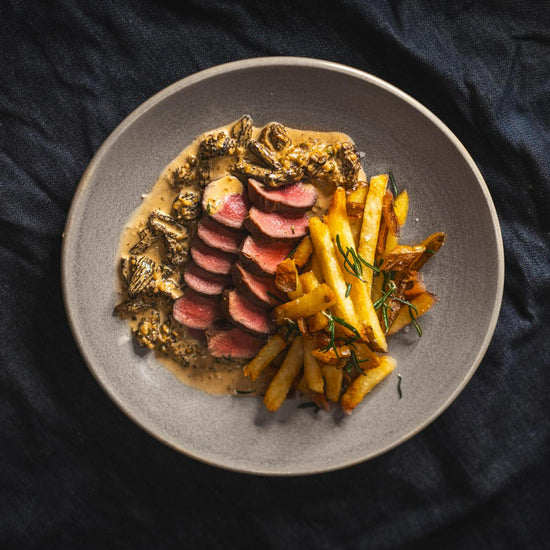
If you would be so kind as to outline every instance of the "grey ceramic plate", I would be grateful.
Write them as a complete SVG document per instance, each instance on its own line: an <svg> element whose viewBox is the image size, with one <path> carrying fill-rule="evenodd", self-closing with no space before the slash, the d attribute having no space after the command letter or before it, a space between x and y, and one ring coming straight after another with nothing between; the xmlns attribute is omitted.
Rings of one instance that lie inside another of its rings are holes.
<svg viewBox="0 0 550 550"><path fill-rule="evenodd" d="M65 235L62 272L66 307L75 338L90 370L111 398L131 419L160 440L186 454L210 464L239 471L266 474L305 474L332 470L364 461L398 445L430 423L450 405L474 373L491 339L501 303L503 283L503 247L496 213L482 175L465 149L445 125L423 106L391 85L355 69L323 61L301 58L261 58L230 63L197 73L165 89L141 105L116 128L96 154L82 178L69 215ZM440 296L440 304L422 320L425 335L420 339L412 332L392 338L390 352L399 360L396 372L377 387L349 418L333 414L314 414L311 409L297 409L295 400L289 400L277 414L267 414L257 398L215 397L182 385L166 369L135 353L126 324L112 316L117 245L124 223L166 164L198 134L238 118L244 113L251 113L257 126L275 120L298 128L342 131L352 136L366 156L364 165L368 176L391 168L398 183L410 191L410 217L404 231L404 241L416 241L435 231L446 231L448 243L424 269L427 287ZM401 373L403 397L399 400L396 373Z"/></svg>

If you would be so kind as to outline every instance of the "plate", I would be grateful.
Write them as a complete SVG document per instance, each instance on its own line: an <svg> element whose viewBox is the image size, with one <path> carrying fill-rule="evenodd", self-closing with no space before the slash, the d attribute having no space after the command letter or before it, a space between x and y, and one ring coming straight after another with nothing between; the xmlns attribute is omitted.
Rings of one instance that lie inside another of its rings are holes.
<svg viewBox="0 0 550 550"><path fill-rule="evenodd" d="M237 61L199 72L168 87L137 108L115 129L98 151L81 179L70 210L63 243L62 272L65 303L75 340L93 375L119 408L146 431L173 448L206 463L236 471L272 475L297 475L330 471L364 461L397 446L426 426L447 408L469 381L488 347L500 309L504 277L502 239L494 206L482 175L461 143L435 115L409 96L384 81L353 68L315 59L276 57ZM364 166L367 176L391 169L399 185L408 189L411 200L408 220L403 233L403 242L414 242L437 230L447 233L447 244L423 270L428 288L440 296L440 302L423 320L424 335L419 339L413 331L392 338L389 349L398 362L397 370L373 391L349 418L336 413L315 415L311 408L297 409L297 399L288 400L277 414L266 413L260 400L248 397L214 396L187 387L147 355L137 354L126 323L111 315L115 301L116 255L121 230L143 194L148 192L165 166L200 133L228 123L249 112L258 126L276 120L295 128L342 131L352 136L365 155ZM402 376L402 399L397 390L397 372Z"/></svg>

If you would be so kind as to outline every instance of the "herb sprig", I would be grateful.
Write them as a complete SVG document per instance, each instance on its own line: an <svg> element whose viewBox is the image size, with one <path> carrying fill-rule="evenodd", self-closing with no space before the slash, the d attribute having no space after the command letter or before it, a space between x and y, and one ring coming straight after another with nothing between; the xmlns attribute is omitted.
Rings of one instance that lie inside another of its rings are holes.
<svg viewBox="0 0 550 550"><path fill-rule="evenodd" d="M330 341L326 347L321 349L322 352L326 352L333 349L337 358L340 358L336 344L335 337L335 323L339 324L352 332L353 336L350 337L344 340L345 344L350 344L361 338L361 336L357 329L343 319L335 316L331 313L327 311L323 311L328 320L327 330L329 334Z"/></svg>
<svg viewBox="0 0 550 550"><path fill-rule="evenodd" d="M355 368L360 374L365 375L366 373L364 369L360 365L360 363L368 362L369 361L368 357L367 359L359 360L354 349L350 349L351 353L350 357L346 363L345 368L346 372L350 373Z"/></svg>
<svg viewBox="0 0 550 550"><path fill-rule="evenodd" d="M363 257L358 254L356 250L350 247L344 252L341 242L339 234L336 234L336 244L338 249L344 260L344 269L349 273L363 282L367 282L363 278L363 265L377 273L380 271L379 268L367 262Z"/></svg>

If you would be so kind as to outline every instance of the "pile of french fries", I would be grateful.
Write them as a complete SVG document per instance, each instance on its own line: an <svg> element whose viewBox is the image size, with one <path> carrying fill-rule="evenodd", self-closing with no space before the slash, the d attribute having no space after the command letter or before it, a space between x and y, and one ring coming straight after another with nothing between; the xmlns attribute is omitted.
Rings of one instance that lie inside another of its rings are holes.
<svg viewBox="0 0 550 550"><path fill-rule="evenodd" d="M244 368L244 374L254 380L273 362L277 363L285 355L264 396L264 404L269 411L277 411L294 386L320 409L328 410L330 402L339 403L345 413L350 414L369 392L395 369L397 361L388 354L387 336L395 333L412 323L421 336L421 328L416 320L436 303L437 297L426 291L418 270L444 243L444 233L435 233L416 246L407 246L399 243L399 233L407 217L409 198L406 190L395 196L388 188L391 175L384 174L373 177L348 194L342 186L336 189L324 218L312 217L309 222L310 233L277 268L276 286L288 295L288 300L274 308L273 319L281 328Z"/></svg>

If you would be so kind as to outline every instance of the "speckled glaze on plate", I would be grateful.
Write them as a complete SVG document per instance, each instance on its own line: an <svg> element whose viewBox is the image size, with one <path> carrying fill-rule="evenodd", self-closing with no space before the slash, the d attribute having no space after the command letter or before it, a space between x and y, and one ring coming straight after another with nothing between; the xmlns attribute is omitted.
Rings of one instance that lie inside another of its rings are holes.
<svg viewBox="0 0 550 550"><path fill-rule="evenodd" d="M504 273L502 239L495 210L482 176L464 147L442 122L418 102L382 80L353 68L314 59L277 57L245 60L210 68L175 83L141 105L116 128L96 154L82 178L69 213L63 246L62 273L66 308L76 342L93 375L117 405L141 427L171 447L206 463L236 471L272 475L294 475L324 472L352 465L383 453L411 437L440 415L463 389L483 357L493 333L501 303ZM398 183L407 188L411 197L410 216L402 236L405 242L417 241L434 231L446 231L448 243L423 270L428 288L440 296L440 302L422 321L424 336L419 340L414 331L391 338L390 353L398 359L398 369L367 397L349 418L338 413L314 414L311 409L297 409L297 400L288 400L277 414L268 414L258 398L212 396L185 386L152 358L136 352L127 324L111 315L115 301L116 251L124 223L167 164L200 133L238 119L244 112L252 115L257 126L275 120L296 128L342 131L352 136L366 156L364 163L367 176L392 169ZM396 373L402 374L403 399L399 399Z"/></svg>

